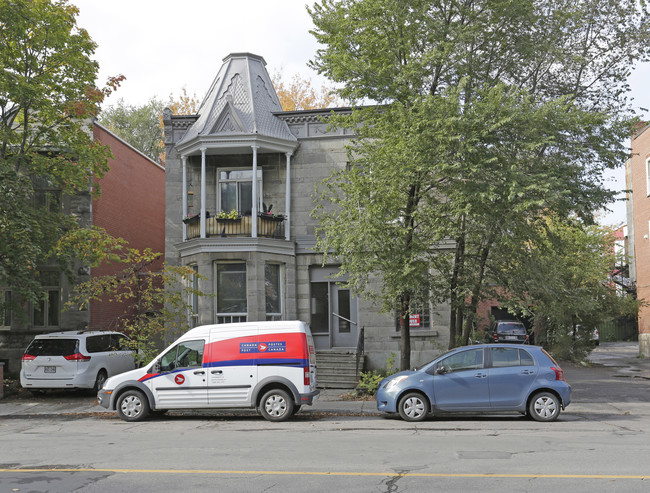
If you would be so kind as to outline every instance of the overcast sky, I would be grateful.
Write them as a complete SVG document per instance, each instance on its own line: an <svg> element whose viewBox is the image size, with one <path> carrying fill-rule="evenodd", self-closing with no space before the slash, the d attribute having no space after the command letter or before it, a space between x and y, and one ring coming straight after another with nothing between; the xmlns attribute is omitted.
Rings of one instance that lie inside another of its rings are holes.
<svg viewBox="0 0 650 493"><path fill-rule="evenodd" d="M302 0L113 0L109 2L94 0L71 0L80 10L78 25L86 29L98 46L94 56L100 65L99 83L103 84L109 76L122 74L127 77L118 91L106 102L111 105L120 98L133 105L141 105L154 95L166 101L171 93L178 96L184 86L190 94L202 99L221 65L224 57L233 52L250 52L263 57L271 74L277 70L281 71L286 81L297 73L319 85L325 81L307 67L307 63L315 55L318 45L309 31L313 25L304 5L315 2ZM647 108L639 115L650 116L650 90L647 82L650 77L650 63L635 71L630 81L635 108ZM618 224L625 222L625 209L622 203L614 206L614 213L604 216L603 223ZM622 166L608 178L610 188L624 189L624 172Z"/></svg>

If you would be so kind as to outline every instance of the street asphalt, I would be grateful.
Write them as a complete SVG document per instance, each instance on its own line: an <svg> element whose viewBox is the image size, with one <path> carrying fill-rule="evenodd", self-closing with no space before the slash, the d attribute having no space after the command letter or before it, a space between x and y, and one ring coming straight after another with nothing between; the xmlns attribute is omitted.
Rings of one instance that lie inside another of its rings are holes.
<svg viewBox="0 0 650 493"><path fill-rule="evenodd" d="M98 405L94 396L90 392L68 391L52 391L43 395L33 396L27 392L21 392L17 394L5 395L4 399L0 399L0 418L4 417L16 419L22 417L48 417L56 415L78 416L105 413L116 415L114 411L109 411ZM638 356L638 342L619 342L615 343L602 343L593 350L589 358L591 366L581 367L563 363L568 382L572 385L571 374L578 375L583 379L590 374L606 370L609 377L626 378L642 381L650 380L650 358L642 358ZM376 408L375 399L367 400L350 398L346 390L336 389L321 389L321 393L312 406L306 406L301 414L313 413L352 416L365 416L380 415ZM587 407L593 410L594 402L582 404L574 388L573 402L565 412L581 412ZM602 405L607 402L607 395L603 395ZM229 413L225 410L210 412Z"/></svg>

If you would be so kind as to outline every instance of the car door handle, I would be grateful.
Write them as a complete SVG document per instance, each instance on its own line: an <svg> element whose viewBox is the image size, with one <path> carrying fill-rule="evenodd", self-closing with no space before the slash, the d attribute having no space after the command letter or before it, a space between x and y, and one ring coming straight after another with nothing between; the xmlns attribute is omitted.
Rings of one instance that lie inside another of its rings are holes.
<svg viewBox="0 0 650 493"><path fill-rule="evenodd" d="M192 372L196 375L204 375L205 373L206 372L202 370L199 370Z"/></svg>
<svg viewBox="0 0 650 493"><path fill-rule="evenodd" d="M220 370L215 370L211 371L211 374L220 374L224 373Z"/></svg>
<svg viewBox="0 0 650 493"><path fill-rule="evenodd" d="M533 374L536 372L529 370L523 370L521 373L525 375L528 375Z"/></svg>
<svg viewBox="0 0 650 493"><path fill-rule="evenodd" d="M487 374L477 373L479 374L475 374L475 377L478 378L483 378L487 377Z"/></svg>

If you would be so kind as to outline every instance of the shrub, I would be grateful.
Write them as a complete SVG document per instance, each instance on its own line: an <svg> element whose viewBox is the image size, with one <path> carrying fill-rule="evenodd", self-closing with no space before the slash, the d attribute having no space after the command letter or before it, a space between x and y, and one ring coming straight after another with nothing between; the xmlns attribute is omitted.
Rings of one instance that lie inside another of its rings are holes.
<svg viewBox="0 0 650 493"><path fill-rule="evenodd" d="M374 396L378 390L379 384L384 378L397 372L398 370L394 365L396 357L396 353L391 353L390 357L387 359L385 368L360 373L360 378L357 386L354 392L359 396Z"/></svg>

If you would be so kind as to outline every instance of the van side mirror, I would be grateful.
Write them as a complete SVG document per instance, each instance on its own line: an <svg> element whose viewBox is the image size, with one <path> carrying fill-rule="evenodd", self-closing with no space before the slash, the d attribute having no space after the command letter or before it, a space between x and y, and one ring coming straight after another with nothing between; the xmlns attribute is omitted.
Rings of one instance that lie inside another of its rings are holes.
<svg viewBox="0 0 650 493"><path fill-rule="evenodd" d="M160 373L161 369L161 363L159 359L156 359L153 365L153 373Z"/></svg>

